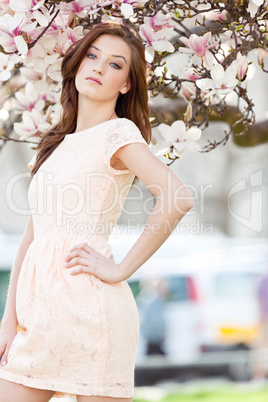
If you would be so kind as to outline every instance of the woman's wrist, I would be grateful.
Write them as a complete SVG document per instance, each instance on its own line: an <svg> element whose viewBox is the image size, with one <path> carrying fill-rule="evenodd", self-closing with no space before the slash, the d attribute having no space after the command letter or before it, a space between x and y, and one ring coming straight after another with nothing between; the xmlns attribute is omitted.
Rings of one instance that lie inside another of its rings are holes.
<svg viewBox="0 0 268 402"><path fill-rule="evenodd" d="M123 278L120 280L127 280L131 275L128 271L128 270L123 261L117 264L118 268L118 270L120 278Z"/></svg>

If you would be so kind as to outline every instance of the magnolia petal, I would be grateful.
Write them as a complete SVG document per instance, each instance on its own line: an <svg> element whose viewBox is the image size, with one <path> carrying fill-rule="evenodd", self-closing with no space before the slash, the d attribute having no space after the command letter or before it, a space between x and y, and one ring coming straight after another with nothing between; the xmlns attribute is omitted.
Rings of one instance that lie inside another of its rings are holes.
<svg viewBox="0 0 268 402"><path fill-rule="evenodd" d="M164 28L154 33L153 38L154 40L158 41L158 40L167 38L171 36L172 36L173 32L174 32L174 28Z"/></svg>
<svg viewBox="0 0 268 402"><path fill-rule="evenodd" d="M174 122L173 122L171 126L171 127L173 130L174 134L175 134L173 138L176 140L179 139L184 139L184 136L186 132L186 128L185 124L182 120L178 120Z"/></svg>
<svg viewBox="0 0 268 402"><path fill-rule="evenodd" d="M14 41L16 46L18 50L22 55L26 55L28 52L28 46L24 39L21 35L14 37Z"/></svg>
<svg viewBox="0 0 268 402"><path fill-rule="evenodd" d="M36 102L34 106L34 108L41 112L44 108L45 106L45 102L44 100L40 100Z"/></svg>
<svg viewBox="0 0 268 402"><path fill-rule="evenodd" d="M189 39L189 45L190 47L199 57L204 55L207 41L207 36L206 38L204 34L203 38L195 34L192 34Z"/></svg>
<svg viewBox="0 0 268 402"><path fill-rule="evenodd" d="M24 103L25 99L25 94L24 94L21 92L17 91L15 94L15 96L18 102L22 104Z"/></svg>
<svg viewBox="0 0 268 402"><path fill-rule="evenodd" d="M249 2L249 4L247 10L250 14L251 17L253 18L256 14L258 10L258 5L254 4L255 3L251 0Z"/></svg>
<svg viewBox="0 0 268 402"><path fill-rule="evenodd" d="M179 47L179 51L186 54L192 54L193 52L191 49L182 47Z"/></svg>
<svg viewBox="0 0 268 402"><path fill-rule="evenodd" d="M49 21L47 17L38 10L37 10L32 13L34 17L39 24L40 26L45 27L49 24Z"/></svg>
<svg viewBox="0 0 268 402"><path fill-rule="evenodd" d="M225 86L228 87L235 87L238 82L237 78L236 80L237 70L237 63L235 60L226 70L225 76L226 74Z"/></svg>
<svg viewBox="0 0 268 402"><path fill-rule="evenodd" d="M179 150L179 143L176 143L172 145L174 146L173 149L173 153L178 157L179 157L183 156L184 152L184 148L180 148Z"/></svg>
<svg viewBox="0 0 268 402"><path fill-rule="evenodd" d="M232 92L233 90L233 88L227 88L223 89L217 89L217 94L221 95L225 95Z"/></svg>
<svg viewBox="0 0 268 402"><path fill-rule="evenodd" d="M44 60L47 65L54 64L59 58L59 54L57 53L53 53L55 54L47 55L44 59Z"/></svg>
<svg viewBox="0 0 268 402"><path fill-rule="evenodd" d="M215 85L213 80L208 78L202 78L204 79L200 79L196 80L196 86L202 90L207 91L209 89L215 88Z"/></svg>
<svg viewBox="0 0 268 402"><path fill-rule="evenodd" d="M37 22L38 21L35 21L31 23L23 26L21 29L23 32L31 32L36 28Z"/></svg>
<svg viewBox="0 0 268 402"><path fill-rule="evenodd" d="M158 126L158 128L161 134L167 141L171 141L172 142L176 141L177 137L176 132L173 128L166 124L162 123Z"/></svg>
<svg viewBox="0 0 268 402"><path fill-rule="evenodd" d="M170 141L165 141L163 142L162 142L158 145L154 146L155 150L155 156L158 156L163 154L169 150L172 144Z"/></svg>
<svg viewBox="0 0 268 402"><path fill-rule="evenodd" d="M8 35L5 35L0 37L1 44L6 52L13 52L17 51L17 49L16 45L14 41L14 38ZM2 29L0 25L0 30Z"/></svg>
<svg viewBox="0 0 268 402"><path fill-rule="evenodd" d="M154 31L153 31L152 27L146 24L142 24L140 27L139 32L140 36L151 46L151 43L153 39L153 35Z"/></svg>
<svg viewBox="0 0 268 402"><path fill-rule="evenodd" d="M122 2L120 9L121 7L121 11L125 18L128 19L131 15L135 15L134 14L133 6L131 4L123 3Z"/></svg>
<svg viewBox="0 0 268 402"><path fill-rule="evenodd" d="M153 47L154 46L146 46L145 49L145 54L146 60L148 63L152 63L154 58L155 51Z"/></svg>
<svg viewBox="0 0 268 402"><path fill-rule="evenodd" d="M20 137L23 136L21 139L24 139L25 135L25 127L24 123L15 122L13 128L14 126L14 130Z"/></svg>
<svg viewBox="0 0 268 402"><path fill-rule="evenodd" d="M217 93L217 89L213 89L207 93L204 97L204 99L206 99L213 96Z"/></svg>
<svg viewBox="0 0 268 402"><path fill-rule="evenodd" d="M225 72L223 66L220 64L215 64L211 69L211 73L210 73L213 80L216 88L220 88L225 81Z"/></svg>
<svg viewBox="0 0 268 402"><path fill-rule="evenodd" d="M35 120L34 109L30 112L31 111L27 111L23 112L22 121L23 119L23 124L27 127L29 131L34 129L36 127Z"/></svg>
<svg viewBox="0 0 268 402"><path fill-rule="evenodd" d="M204 56L203 59L204 67L208 69L208 70L212 70L210 69L212 68L214 63L215 63L215 59L212 53L208 51L207 51Z"/></svg>
<svg viewBox="0 0 268 402"><path fill-rule="evenodd" d="M170 53L174 52L175 48L174 47L171 43L166 40L159 40L157 41L152 41L152 45L155 50L159 52L163 52L168 51Z"/></svg>
<svg viewBox="0 0 268 402"><path fill-rule="evenodd" d="M180 37L180 39L179 39L185 46L189 47L189 39L185 37ZM192 54L192 51L191 52Z"/></svg>
<svg viewBox="0 0 268 402"><path fill-rule="evenodd" d="M29 11L31 8L31 0L10 0L9 3L9 5L10 9L18 13L23 13Z"/></svg>
<svg viewBox="0 0 268 402"><path fill-rule="evenodd" d="M9 79L11 76L11 72L7 70L4 70L0 72L0 81L5 81L9 80Z"/></svg>
<svg viewBox="0 0 268 402"><path fill-rule="evenodd" d="M201 136L202 131L200 131L202 130L196 127L191 127L190 129L186 131L186 137L187 141L189 140L193 141L197 141Z"/></svg>

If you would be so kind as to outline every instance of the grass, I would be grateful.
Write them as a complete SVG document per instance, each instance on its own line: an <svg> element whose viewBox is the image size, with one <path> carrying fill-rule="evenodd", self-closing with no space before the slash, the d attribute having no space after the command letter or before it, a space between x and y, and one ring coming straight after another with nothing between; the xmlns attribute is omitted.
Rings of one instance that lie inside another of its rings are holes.
<svg viewBox="0 0 268 402"><path fill-rule="evenodd" d="M160 402L268 402L268 387L263 388L256 391L250 391L245 388L239 391L236 387L233 389L229 387L227 388L225 387L218 390L202 390L184 393L180 392L174 393L170 393L160 399L143 399L135 398L133 402L151 402L155 401Z"/></svg>

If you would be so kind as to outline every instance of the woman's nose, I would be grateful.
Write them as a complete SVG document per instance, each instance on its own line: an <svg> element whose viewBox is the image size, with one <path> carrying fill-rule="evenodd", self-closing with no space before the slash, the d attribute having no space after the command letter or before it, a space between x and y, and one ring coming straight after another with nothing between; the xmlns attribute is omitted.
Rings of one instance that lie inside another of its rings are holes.
<svg viewBox="0 0 268 402"><path fill-rule="evenodd" d="M93 70L95 72L102 75L104 71L104 69L102 63L98 63L94 65Z"/></svg>

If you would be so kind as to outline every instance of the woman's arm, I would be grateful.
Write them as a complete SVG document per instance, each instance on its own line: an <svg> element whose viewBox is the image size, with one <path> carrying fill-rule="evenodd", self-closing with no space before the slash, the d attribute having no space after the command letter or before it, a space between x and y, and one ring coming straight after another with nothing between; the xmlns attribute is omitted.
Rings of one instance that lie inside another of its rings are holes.
<svg viewBox="0 0 268 402"><path fill-rule="evenodd" d="M32 215L30 215L29 219L18 250L12 267L8 291L5 308L1 324L1 329L8 327L17 328L16 302L16 293L17 283L21 267L22 264L27 251L34 237Z"/></svg>
<svg viewBox="0 0 268 402"><path fill-rule="evenodd" d="M193 200L190 192L181 179L169 168L165 164L152 154L148 147L142 144L135 143L121 148L117 152L117 156L145 185L155 196L157 200L145 227L141 235L119 265L119 269L123 271L124 275L128 278L155 253L170 235L184 216L193 206Z"/></svg>
<svg viewBox="0 0 268 402"><path fill-rule="evenodd" d="M155 156L151 152L149 147L141 143L130 143L118 149L115 153L113 159L113 166L124 163L124 165L138 177L156 197L157 201L153 209L143 232L121 263L117 264L112 260L107 258L99 253L86 243L78 244L72 247L69 252L65 257L65 268L70 269L70 273L74 275L85 272L93 274L102 280L111 283L115 283L127 279L153 255L165 241L176 227L185 214L193 207L193 202L191 194L187 187L176 174Z"/></svg>

